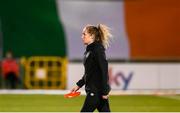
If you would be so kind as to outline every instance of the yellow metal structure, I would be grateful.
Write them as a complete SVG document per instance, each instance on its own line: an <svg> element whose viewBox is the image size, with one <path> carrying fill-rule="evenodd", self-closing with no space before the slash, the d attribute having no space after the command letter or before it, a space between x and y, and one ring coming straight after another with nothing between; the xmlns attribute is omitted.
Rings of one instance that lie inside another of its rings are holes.
<svg viewBox="0 0 180 113"><path fill-rule="evenodd" d="M29 57L25 64L25 83L27 88L32 89L65 89L66 85L66 70L67 60L66 58L56 57Z"/></svg>

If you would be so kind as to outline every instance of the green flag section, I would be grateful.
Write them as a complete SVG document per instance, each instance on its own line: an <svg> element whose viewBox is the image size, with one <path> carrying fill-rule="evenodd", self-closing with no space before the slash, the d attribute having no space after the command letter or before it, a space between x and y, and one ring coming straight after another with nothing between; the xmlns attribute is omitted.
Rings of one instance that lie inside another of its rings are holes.
<svg viewBox="0 0 180 113"><path fill-rule="evenodd" d="M19 57L24 56L28 57L31 56L66 56L66 48L65 35L62 24L59 20L60 17L57 15L56 2L55 0L1 0L0 3L0 9L1 13L0 17L1 21L1 28L3 35L3 53L5 54L6 51L11 50L14 54L15 57Z"/></svg>

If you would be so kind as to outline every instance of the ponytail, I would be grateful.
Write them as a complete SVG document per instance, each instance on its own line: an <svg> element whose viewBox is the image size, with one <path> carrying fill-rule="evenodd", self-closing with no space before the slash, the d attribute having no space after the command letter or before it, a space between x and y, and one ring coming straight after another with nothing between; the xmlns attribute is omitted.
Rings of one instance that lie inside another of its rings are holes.
<svg viewBox="0 0 180 113"><path fill-rule="evenodd" d="M92 35L94 35L95 41L102 43L102 44L106 50L110 45L110 42L112 38L112 34L110 32L110 28L105 25L101 24L98 24L97 27L92 25L87 25L86 28L87 32L91 34Z"/></svg>
<svg viewBox="0 0 180 113"><path fill-rule="evenodd" d="M98 28L100 35L100 39L105 49L107 49L110 45L110 43L112 39L112 34L110 32L110 28L105 25L101 24L98 24L97 28Z"/></svg>

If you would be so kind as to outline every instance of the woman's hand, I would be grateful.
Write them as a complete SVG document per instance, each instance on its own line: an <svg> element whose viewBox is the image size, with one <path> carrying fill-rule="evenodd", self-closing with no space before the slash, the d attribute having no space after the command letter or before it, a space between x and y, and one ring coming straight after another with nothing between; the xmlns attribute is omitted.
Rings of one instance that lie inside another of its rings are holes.
<svg viewBox="0 0 180 113"><path fill-rule="evenodd" d="M104 99L108 99L109 95L102 95L103 100Z"/></svg>
<svg viewBox="0 0 180 113"><path fill-rule="evenodd" d="M71 91L71 92L75 92L79 90L81 88L79 86L75 86Z"/></svg>

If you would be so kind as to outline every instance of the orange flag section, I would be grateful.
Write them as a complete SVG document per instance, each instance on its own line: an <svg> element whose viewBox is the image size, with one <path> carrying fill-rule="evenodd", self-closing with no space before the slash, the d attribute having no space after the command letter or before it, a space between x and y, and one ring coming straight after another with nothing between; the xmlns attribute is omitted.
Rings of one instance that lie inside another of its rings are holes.
<svg viewBox="0 0 180 113"><path fill-rule="evenodd" d="M125 1L125 13L126 29L128 34L130 46L131 56L132 59L142 58L145 59L163 59L180 58L180 0L129 0Z"/></svg>

